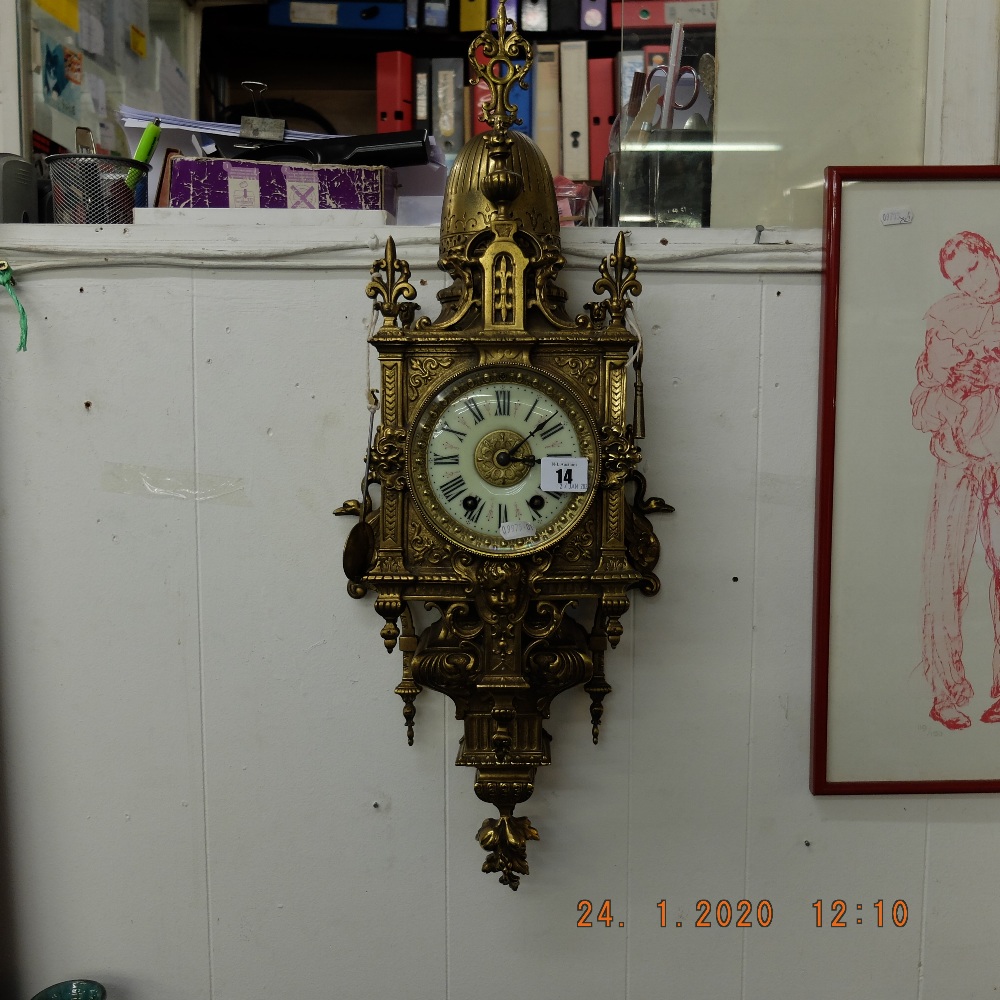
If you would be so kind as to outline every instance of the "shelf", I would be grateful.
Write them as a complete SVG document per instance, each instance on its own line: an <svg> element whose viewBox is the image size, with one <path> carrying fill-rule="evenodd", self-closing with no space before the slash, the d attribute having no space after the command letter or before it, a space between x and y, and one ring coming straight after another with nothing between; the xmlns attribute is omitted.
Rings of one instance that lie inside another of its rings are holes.
<svg viewBox="0 0 1000 1000"><path fill-rule="evenodd" d="M267 97L297 100L315 109L341 132L362 133L375 131L375 52L400 50L424 57L465 56L475 33L436 29L401 31L367 31L316 26L291 27L268 25L266 5L257 4L204 8L202 27L200 117L213 119L225 105L249 103L250 95L239 86L243 80L259 80L268 84ZM534 42L586 39L591 57L609 57L624 49L669 42L669 31L581 32L569 33L532 33L525 36ZM714 50L714 30L691 30L685 33L685 62L696 62L701 53ZM313 128L306 119L289 119L290 127Z"/></svg>

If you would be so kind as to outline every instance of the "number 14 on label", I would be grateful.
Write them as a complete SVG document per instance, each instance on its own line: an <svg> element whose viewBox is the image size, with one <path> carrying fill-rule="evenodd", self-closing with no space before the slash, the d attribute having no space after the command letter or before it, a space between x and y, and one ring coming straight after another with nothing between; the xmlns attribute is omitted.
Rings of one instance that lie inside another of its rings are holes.
<svg viewBox="0 0 1000 1000"><path fill-rule="evenodd" d="M588 460L583 457L568 457L558 456L541 458L540 487L543 491L560 492L585 492L588 488Z"/></svg>

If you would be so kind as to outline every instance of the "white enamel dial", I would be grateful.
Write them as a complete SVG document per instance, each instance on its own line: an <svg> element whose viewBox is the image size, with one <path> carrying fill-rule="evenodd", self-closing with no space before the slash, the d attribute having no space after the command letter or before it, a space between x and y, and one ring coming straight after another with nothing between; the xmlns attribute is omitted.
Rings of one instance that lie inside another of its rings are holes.
<svg viewBox="0 0 1000 1000"><path fill-rule="evenodd" d="M464 548L487 554L514 553L537 550L561 538L585 512L594 494L599 456L592 420L571 390L543 371L519 365L494 365L472 370L452 380L428 401L412 423L409 456L410 481L418 506L431 525ZM542 489L541 480L544 459L582 459L585 488L576 492Z"/></svg>

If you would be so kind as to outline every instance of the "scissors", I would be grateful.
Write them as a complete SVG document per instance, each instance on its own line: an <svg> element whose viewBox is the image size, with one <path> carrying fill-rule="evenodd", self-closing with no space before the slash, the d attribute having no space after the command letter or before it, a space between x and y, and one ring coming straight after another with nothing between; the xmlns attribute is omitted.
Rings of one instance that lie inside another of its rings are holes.
<svg viewBox="0 0 1000 1000"><path fill-rule="evenodd" d="M681 66L677 68L675 78L671 83L669 68L665 65L658 65L647 74L643 98L651 93L654 88L659 88L662 93L662 98L658 100L656 110L651 121L652 128L668 129L673 127L674 111L687 111L694 105L700 93L701 84L697 69L691 66ZM686 77L690 80L691 90L685 102L678 99L678 92L684 92L680 82Z"/></svg>

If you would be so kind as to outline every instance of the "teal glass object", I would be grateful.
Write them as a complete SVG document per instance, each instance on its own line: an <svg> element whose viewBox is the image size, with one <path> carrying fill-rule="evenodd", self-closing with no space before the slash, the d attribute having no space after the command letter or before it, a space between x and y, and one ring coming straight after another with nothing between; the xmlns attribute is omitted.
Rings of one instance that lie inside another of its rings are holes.
<svg viewBox="0 0 1000 1000"><path fill-rule="evenodd" d="M72 980L48 987L37 993L31 1000L106 1000L106 990L104 986L96 981L86 980Z"/></svg>

